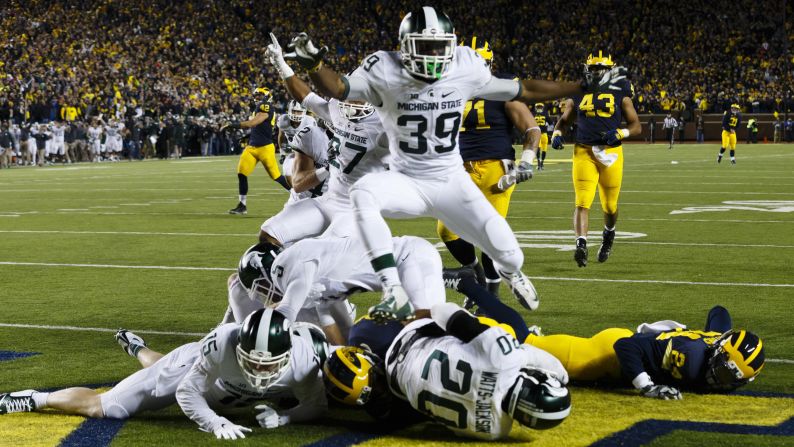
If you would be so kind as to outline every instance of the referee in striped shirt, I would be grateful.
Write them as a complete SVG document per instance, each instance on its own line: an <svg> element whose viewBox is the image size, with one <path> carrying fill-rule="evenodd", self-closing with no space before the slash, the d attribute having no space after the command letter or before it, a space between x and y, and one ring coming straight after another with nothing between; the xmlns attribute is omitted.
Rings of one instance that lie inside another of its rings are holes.
<svg viewBox="0 0 794 447"><path fill-rule="evenodd" d="M670 113L668 113L663 122L663 127L666 131L667 139L669 143L668 149L672 149L674 142L674 134L676 127L677 129L678 124L676 119L672 117Z"/></svg>

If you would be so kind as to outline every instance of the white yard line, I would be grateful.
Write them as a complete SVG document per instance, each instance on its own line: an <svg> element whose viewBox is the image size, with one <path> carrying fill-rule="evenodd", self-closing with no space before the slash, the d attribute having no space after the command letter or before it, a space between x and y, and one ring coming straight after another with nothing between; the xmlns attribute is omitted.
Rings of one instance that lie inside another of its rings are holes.
<svg viewBox="0 0 794 447"><path fill-rule="evenodd" d="M616 283L637 283L660 284L683 285L710 286L768 287L779 288L794 288L794 284L748 283L726 282L701 282L666 280L645 280L623 279L585 278L529 276L533 279L559 281L599 282ZM235 271L235 268L178 266L157 266L135 265L97 264L69 263L50 263L28 262L0 261L0 265L38 266L49 267L105 268L134 269L174 270L193 271Z"/></svg>
<svg viewBox="0 0 794 447"><path fill-rule="evenodd" d="M110 235L133 236L175 236L198 237L255 237L256 233L207 233L185 232L152 232L130 231L84 231L62 230L6 230L0 229L0 234L63 234L86 235ZM659 242L627 241L621 240L620 244L656 245L667 246L682 246L727 247L750 248L794 248L794 245L758 244L693 243L673 242ZM544 241L543 236L533 239L537 241ZM426 238L436 240L439 238ZM549 240L557 240L550 237Z"/></svg>
<svg viewBox="0 0 794 447"><path fill-rule="evenodd" d="M675 222L694 222L717 223L724 223L728 222L733 223L773 223L794 224L794 220L763 220L729 219L682 219L660 218L640 218L622 217L621 222L648 221ZM515 219L536 219L561 220L570 221L571 217L551 216L517 216L511 215L506 219L509 221Z"/></svg>
<svg viewBox="0 0 794 447"><path fill-rule="evenodd" d="M54 263L24 262L0 261L0 265L36 266L49 267L70 267L93 268L129 269L143 269L166 270L201 271L237 271L233 268L209 267L174 266L157 266L135 265L96 264L70 263Z"/></svg>
<svg viewBox="0 0 794 447"><path fill-rule="evenodd" d="M0 327L34 329L57 330L88 332L103 332L114 333L118 331L118 328L102 328L88 327L70 326L48 325L18 324L16 323L0 323ZM177 331L167 331L128 329L136 334L155 335L172 335L196 337L203 337L206 333L179 332Z"/></svg>
<svg viewBox="0 0 794 447"><path fill-rule="evenodd" d="M201 237L208 236L221 236L244 237L255 237L258 233L248 233L244 234L234 233L195 233L187 232L183 233L171 232L146 232L130 231L126 232L116 231L82 231L60 230L0 230L0 233L45 234L73 234L96 235L142 235L165 236L197 236Z"/></svg>
<svg viewBox="0 0 794 447"><path fill-rule="evenodd" d="M700 282L688 281L666 280L646 280L624 279L587 278L560 277L528 276L532 279L558 281L594 282L617 283L635 283L658 284L683 285L712 286L751 287L794 288L794 284L748 283L726 282Z"/></svg>

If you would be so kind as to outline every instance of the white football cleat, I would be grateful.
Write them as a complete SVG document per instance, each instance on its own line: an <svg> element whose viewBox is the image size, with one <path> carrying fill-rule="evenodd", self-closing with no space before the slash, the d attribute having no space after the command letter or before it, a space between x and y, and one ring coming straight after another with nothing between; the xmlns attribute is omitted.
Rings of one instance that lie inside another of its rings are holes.
<svg viewBox="0 0 794 447"><path fill-rule="evenodd" d="M499 273L521 305L527 309L534 311L539 307L539 298L536 290L533 284L525 274L519 270L508 274L500 271Z"/></svg>
<svg viewBox="0 0 794 447"><path fill-rule="evenodd" d="M128 330L122 328L117 331L114 337L119 344L131 357L136 358L139 350L147 346L144 340L139 336Z"/></svg>

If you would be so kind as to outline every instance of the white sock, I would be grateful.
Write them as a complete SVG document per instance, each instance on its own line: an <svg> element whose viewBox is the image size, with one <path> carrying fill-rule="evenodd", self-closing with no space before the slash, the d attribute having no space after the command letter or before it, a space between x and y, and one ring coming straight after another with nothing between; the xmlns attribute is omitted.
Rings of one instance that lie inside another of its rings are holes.
<svg viewBox="0 0 794 447"><path fill-rule="evenodd" d="M36 409L42 409L47 407L47 400L50 393L44 392L34 392L31 396L35 404Z"/></svg>
<svg viewBox="0 0 794 447"><path fill-rule="evenodd" d="M376 272L379 277L381 281L386 287L396 285L401 285L401 281L399 275L398 269L395 267L388 267L383 269Z"/></svg>
<svg viewBox="0 0 794 447"><path fill-rule="evenodd" d="M239 195L239 201L244 205L246 205L246 195Z"/></svg>
<svg viewBox="0 0 794 447"><path fill-rule="evenodd" d="M614 226L610 228L611 227L604 226L606 227L604 227L606 231L615 231L615 227Z"/></svg>

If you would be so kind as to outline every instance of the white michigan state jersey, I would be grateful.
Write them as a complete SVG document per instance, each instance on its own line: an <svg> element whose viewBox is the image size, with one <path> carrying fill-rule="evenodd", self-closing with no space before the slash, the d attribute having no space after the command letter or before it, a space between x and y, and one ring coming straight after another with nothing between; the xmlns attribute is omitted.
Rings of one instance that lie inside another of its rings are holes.
<svg viewBox="0 0 794 447"><path fill-rule="evenodd" d="M90 128L89 126L87 133L89 142L94 142L99 141L100 138L102 133L102 128L100 127L95 127L91 126Z"/></svg>
<svg viewBox="0 0 794 447"><path fill-rule="evenodd" d="M513 418L502 409L502 402L517 378L522 367L544 367L556 372L563 367L550 354L528 345L519 344L517 340L499 327L492 327L486 330L467 343L452 335L448 335L430 319L421 319L410 324L402 330L390 347L386 355L387 376L391 390L399 397L409 402L413 408L443 424L459 435L489 440L504 438L509 434L513 424ZM431 335L417 338L408 346L417 330Z"/></svg>
<svg viewBox="0 0 794 447"><path fill-rule="evenodd" d="M304 106L319 116L332 126L331 130L335 136L330 140L329 157L329 168L331 172L328 190L330 194L336 194L348 198L350 187L359 179L369 173L385 171L386 167L384 160L388 153L388 139L381 122L376 112L369 116L356 121L350 120L341 113L338 100L333 99L326 101L315 94L311 93L302 101Z"/></svg>
<svg viewBox="0 0 794 447"><path fill-rule="evenodd" d="M284 296L277 309L293 320L300 309L317 307L321 322L324 318L324 304L343 299L356 292L377 291L382 289L382 284L365 254L366 250L360 238L352 237L323 237L304 239L285 249L275 258L270 271L274 285ZM439 254L431 244L421 238L406 236L392 238L397 266L412 302L417 309L429 309L432 305L444 301L445 294L441 277L441 262ZM309 294L309 288L320 284L324 290L318 294Z"/></svg>
<svg viewBox="0 0 794 447"><path fill-rule="evenodd" d="M312 117L308 115L304 115L297 127L293 127L287 114L283 114L278 117L276 124L277 127L280 132L284 133L288 148L282 148L282 150L293 150L293 139L299 131L308 126L316 126L317 124L316 120Z"/></svg>
<svg viewBox="0 0 794 447"><path fill-rule="evenodd" d="M220 326L206 336L199 344L200 352L190 371L183 380L191 382L186 386L180 384L179 389L200 391L206 386L210 386L202 395L204 401L214 408L218 405L229 406L244 406L265 398L294 397L302 404L322 406L327 405L324 392L324 386L320 373L320 361L315 352L311 342L293 334L289 365L285 374L263 392L249 385L242 372L236 357L236 349L240 324L231 323ZM185 397L185 393L180 390L179 403L186 415L203 427L207 427L216 415L210 410L199 405L193 407L189 404L194 400Z"/></svg>
<svg viewBox="0 0 794 447"><path fill-rule="evenodd" d="M449 69L442 78L431 83L413 77L402 66L400 52L379 51L367 57L362 64L346 81L350 89L348 99L363 99L375 105L389 138L389 147L391 154L390 169L415 177L436 177L440 174L463 168L458 145L458 135L466 102L482 87L491 80L492 75L484 60L471 48L458 46Z"/></svg>
<svg viewBox="0 0 794 447"><path fill-rule="evenodd" d="M62 125L53 125L51 128L52 135L53 139L54 142L59 143L63 142L64 140L65 133L66 127Z"/></svg>
<svg viewBox="0 0 794 447"><path fill-rule="evenodd" d="M313 124L302 127L292 140L292 149L314 160L315 169L328 164L328 156L329 140L324 129L320 128L314 121ZM328 182L324 181L310 190L298 194L302 197L316 197L322 195L328 188ZM292 170L294 176L295 169L294 164Z"/></svg>

